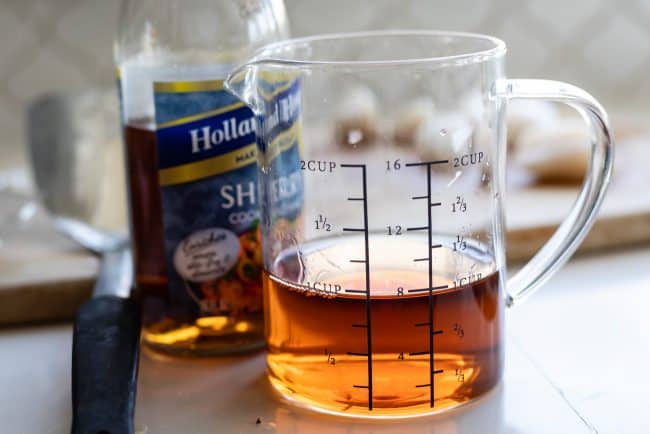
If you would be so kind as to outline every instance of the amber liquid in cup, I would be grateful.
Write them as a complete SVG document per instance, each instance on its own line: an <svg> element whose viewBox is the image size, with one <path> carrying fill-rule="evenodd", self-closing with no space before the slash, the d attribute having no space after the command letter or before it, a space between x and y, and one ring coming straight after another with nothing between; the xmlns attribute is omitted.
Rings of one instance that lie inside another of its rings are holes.
<svg viewBox="0 0 650 434"><path fill-rule="evenodd" d="M331 276L326 280L337 283L331 286L320 284L318 289L291 283L296 257L286 256L275 263L274 272L265 274L264 287L268 361L271 383L286 397L304 405L348 415L406 416L435 411L460 404L485 393L497 384L501 377L503 348L502 326L503 304L498 271L484 276L480 272L466 279L468 283L454 287L454 279L448 279L443 269L435 278L436 282L447 281L449 288L434 291L430 299L428 288L422 288L423 282L428 282L428 273L420 271L385 269L373 270L370 277L371 295L369 302L365 294L345 293L345 288L365 288L365 272ZM368 357L368 309L370 313L370 329L371 353ZM458 255L449 250L439 255ZM397 296L395 284L402 288ZM429 318L433 318L433 328L429 324Z"/></svg>

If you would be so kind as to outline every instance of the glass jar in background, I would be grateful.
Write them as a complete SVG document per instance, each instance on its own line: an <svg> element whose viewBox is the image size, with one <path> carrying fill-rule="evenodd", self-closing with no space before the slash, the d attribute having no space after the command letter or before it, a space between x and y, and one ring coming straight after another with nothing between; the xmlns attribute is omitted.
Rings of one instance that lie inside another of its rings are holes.
<svg viewBox="0 0 650 434"><path fill-rule="evenodd" d="M223 88L223 81L233 66L247 57L258 46L287 37L288 32L285 9L281 0L123 0L115 53L121 99L130 208L130 221L135 273L135 294L143 309L143 342L154 349L174 354L205 355L238 352L260 347L264 345L261 289L261 263L254 115L244 104Z"/></svg>

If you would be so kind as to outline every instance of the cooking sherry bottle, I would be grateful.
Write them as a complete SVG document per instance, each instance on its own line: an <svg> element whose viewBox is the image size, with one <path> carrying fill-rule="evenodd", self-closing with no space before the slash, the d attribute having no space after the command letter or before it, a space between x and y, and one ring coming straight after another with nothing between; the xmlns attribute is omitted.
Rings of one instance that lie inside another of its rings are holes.
<svg viewBox="0 0 650 434"><path fill-rule="evenodd" d="M135 274L135 295L141 304L143 315L143 342L152 349L174 354L207 355L245 351L264 346L261 285L262 262L260 239L255 127L253 112L223 88L223 81L230 70L259 46L288 36L286 14L282 0L123 0L115 53L121 99L130 208L130 225Z"/></svg>

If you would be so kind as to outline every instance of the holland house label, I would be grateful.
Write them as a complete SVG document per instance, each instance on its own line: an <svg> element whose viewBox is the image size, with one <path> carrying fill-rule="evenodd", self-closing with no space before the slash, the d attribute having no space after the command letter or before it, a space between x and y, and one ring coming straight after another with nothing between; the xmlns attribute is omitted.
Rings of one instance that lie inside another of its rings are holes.
<svg viewBox="0 0 650 434"><path fill-rule="evenodd" d="M159 178L161 192L165 254L169 280L170 296L179 308L178 317L187 314L214 315L230 313L254 312L261 310L261 242L259 230L259 195L257 183L257 151L254 116L250 109L223 88L223 81L199 81L195 82L154 82L154 92Z"/></svg>

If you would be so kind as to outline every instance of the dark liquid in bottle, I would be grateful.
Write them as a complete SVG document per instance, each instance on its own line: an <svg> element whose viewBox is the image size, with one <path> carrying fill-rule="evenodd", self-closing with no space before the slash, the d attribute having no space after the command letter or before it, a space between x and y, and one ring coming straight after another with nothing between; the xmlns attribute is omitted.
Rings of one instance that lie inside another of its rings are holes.
<svg viewBox="0 0 650 434"><path fill-rule="evenodd" d="M161 198L158 177L156 138L155 132L150 122L142 121L133 123L124 127L124 135L126 144L127 166L130 200L131 226L137 290L140 295L155 295L164 299L166 293L167 277L164 254Z"/></svg>

